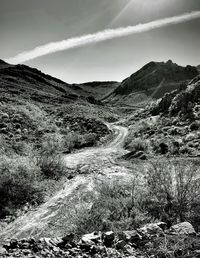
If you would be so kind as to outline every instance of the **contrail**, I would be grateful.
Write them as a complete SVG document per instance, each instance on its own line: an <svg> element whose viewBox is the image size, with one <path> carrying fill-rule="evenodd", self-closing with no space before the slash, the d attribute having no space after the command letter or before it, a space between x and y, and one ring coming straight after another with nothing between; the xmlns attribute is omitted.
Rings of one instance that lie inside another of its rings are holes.
<svg viewBox="0 0 200 258"><path fill-rule="evenodd" d="M14 64L18 63L22 63L39 57L60 51L71 49L83 46L88 44L100 42L116 38L124 37L129 35L136 34L152 30L158 28L167 26L184 22L199 18L200 18L200 11L192 11L194 12L187 13L177 16L170 17L153 21L148 23L125 27L113 29L109 29L92 34L85 35L78 37L70 38L65 40L49 43L35 48L29 51L22 52L15 56L5 59L6 62Z"/></svg>

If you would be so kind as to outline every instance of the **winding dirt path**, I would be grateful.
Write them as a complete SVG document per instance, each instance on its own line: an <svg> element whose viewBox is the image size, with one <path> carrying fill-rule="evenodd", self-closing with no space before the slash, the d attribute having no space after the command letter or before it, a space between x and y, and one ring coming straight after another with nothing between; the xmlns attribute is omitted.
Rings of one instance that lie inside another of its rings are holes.
<svg viewBox="0 0 200 258"><path fill-rule="evenodd" d="M4 240L8 238L26 238L32 236L36 238L43 237L49 237L62 236L72 229L78 213L83 207L91 205L91 196L95 194L95 185L98 180L106 179L111 180L115 179L124 180L129 180L128 172L127 168L115 163L116 158L126 153L126 152L123 148L124 141L128 133L128 129L121 126L108 124L109 127L115 136L113 141L106 146L103 147L89 148L76 153L67 155L64 157L67 167L72 168L79 168L81 174L71 180L67 180L62 189L59 191L45 203L41 205L35 210L31 210L8 225L0 234L0 241Z"/></svg>

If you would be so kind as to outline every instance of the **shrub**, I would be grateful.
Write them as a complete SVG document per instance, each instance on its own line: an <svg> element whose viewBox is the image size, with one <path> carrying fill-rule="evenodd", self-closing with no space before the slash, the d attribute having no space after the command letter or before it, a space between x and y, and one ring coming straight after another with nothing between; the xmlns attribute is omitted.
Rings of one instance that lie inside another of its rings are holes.
<svg viewBox="0 0 200 258"><path fill-rule="evenodd" d="M44 154L38 158L37 163L41 170L42 174L43 175L47 178L58 180L64 175L66 174L66 167L62 158L61 155L57 154Z"/></svg>
<svg viewBox="0 0 200 258"><path fill-rule="evenodd" d="M147 140L140 138L135 138L135 139L129 142L127 146L131 151L136 152L140 151L147 152L149 147L148 144Z"/></svg>
<svg viewBox="0 0 200 258"><path fill-rule="evenodd" d="M32 161L27 158L19 158L11 159L6 156L1 157L0 168L0 197L1 195L0 204L0 217L11 214L14 210L14 209L18 208L22 206L28 202L32 204L40 203L43 199L43 193L41 188L39 185L39 176L40 172L37 166Z"/></svg>
<svg viewBox="0 0 200 258"><path fill-rule="evenodd" d="M190 126L190 130L193 131L198 130L200 126L199 122L195 121L193 122L192 122Z"/></svg>
<svg viewBox="0 0 200 258"><path fill-rule="evenodd" d="M64 144L63 136L58 133L48 133L44 135L41 141L40 155L42 156L43 155L45 156L58 154L63 148Z"/></svg>
<svg viewBox="0 0 200 258"><path fill-rule="evenodd" d="M10 142L11 146L10 146L15 153L22 156L26 156L30 155L31 152L32 154L33 150L33 145L24 141L17 141L14 139L13 138Z"/></svg>
<svg viewBox="0 0 200 258"><path fill-rule="evenodd" d="M199 220L199 214L196 219L195 216L198 214L195 208L200 207L200 180L198 179L199 167L192 161L183 160L179 160L167 161L162 160L160 161L156 161L151 163L147 173L147 186L148 200L153 200L146 206L152 216L156 217L159 219L165 220L169 225L174 222L182 222L186 220L189 221L195 225L198 223L194 220Z"/></svg>
<svg viewBox="0 0 200 258"><path fill-rule="evenodd" d="M138 189L136 189L137 185L136 180L127 182L120 182L117 180L112 181L103 181L100 183L97 182L97 185L94 191L97 195L93 195L92 206L88 208L88 206L83 206L81 210L78 210L76 220L75 222L76 226L74 230L76 234L95 231L104 231L113 230L115 231L132 229L151 221L151 219L146 212L140 209L139 200L137 197Z"/></svg>
<svg viewBox="0 0 200 258"><path fill-rule="evenodd" d="M153 150L156 154L160 154L164 155L168 153L169 151L169 147L168 142L167 144L165 139L165 141L162 139L152 139L151 141L151 145Z"/></svg>

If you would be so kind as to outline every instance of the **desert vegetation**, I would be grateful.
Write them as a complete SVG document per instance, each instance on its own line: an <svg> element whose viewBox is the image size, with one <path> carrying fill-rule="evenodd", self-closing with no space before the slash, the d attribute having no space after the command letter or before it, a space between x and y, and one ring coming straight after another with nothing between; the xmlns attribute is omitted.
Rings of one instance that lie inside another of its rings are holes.
<svg viewBox="0 0 200 258"><path fill-rule="evenodd" d="M97 182L92 208L86 208L77 221L76 233L80 233L96 231L107 231L112 230L116 232L120 230L132 230L150 223L162 221L166 223L168 228L174 224L187 221L193 224L197 230L199 229L200 193L199 166L199 162L194 160L188 161L173 159L171 160L164 159L158 160L146 161L144 167L143 174L139 174L132 179L123 181L115 180Z"/></svg>
<svg viewBox="0 0 200 258"><path fill-rule="evenodd" d="M0 75L2 79L0 101L0 213L1 222L14 220L20 211L25 212L47 200L56 190L61 190L61 200L55 199L54 208L59 210L59 216L66 216L72 225L66 225L67 230L79 240L84 233L99 232L101 242L107 247L104 233L114 235L111 246L117 249L123 249L130 242L123 235L130 231L138 237L137 242L131 244L132 249L139 248L139 252L150 257L162 258L171 257L190 257L191 252L195 237L184 238L170 235L170 229L177 223L190 223L193 233L199 232L200 218L200 195L199 162L198 158L200 154L199 133L200 124L199 91L199 78L194 79L186 88L186 82L176 82L173 87L180 85L174 92L168 93L158 100L150 102L147 106L141 108L114 105L97 100L84 92L84 96L78 95L85 90L75 85L69 85L33 69L23 66L9 68ZM101 146L113 138L120 142L113 147L108 147L105 152L103 147L97 154L86 150L80 163L69 169L63 156L84 148ZM51 237L57 226L62 228L61 232L65 232L63 225L64 218L59 217L52 220L47 231ZM130 129L125 140L125 151L122 147L126 133L126 129L119 131L120 126L109 126L116 129L115 134L108 129L107 124L115 122ZM92 252L91 241L78 248L85 248ZM149 227L159 231L153 236L147 232ZM142 77L145 70L152 69L156 64L151 62L142 72ZM77 247L73 241L68 248ZM129 89L132 93L131 83L128 83ZM172 65L168 61L167 67ZM167 65L162 63L161 68ZM177 69L177 65L173 65Z"/></svg>
<svg viewBox="0 0 200 258"><path fill-rule="evenodd" d="M2 197L0 208L0 217L3 218L8 215L14 215L16 210L28 204L32 205L36 205L44 201L48 191L48 185L51 185L51 180L60 180L63 176L69 177L76 173L68 169L63 160L63 153L68 153L80 148L90 147L104 141L109 133L108 129L97 115L90 112L91 108L86 105L64 105L57 108L53 106L27 100L20 98L16 101L8 94L8 100L0 103L0 175L1 179L0 188L0 192ZM104 112L99 110L99 116L103 116ZM74 114L75 110L79 110L75 115ZM108 117L112 114L108 112Z"/></svg>

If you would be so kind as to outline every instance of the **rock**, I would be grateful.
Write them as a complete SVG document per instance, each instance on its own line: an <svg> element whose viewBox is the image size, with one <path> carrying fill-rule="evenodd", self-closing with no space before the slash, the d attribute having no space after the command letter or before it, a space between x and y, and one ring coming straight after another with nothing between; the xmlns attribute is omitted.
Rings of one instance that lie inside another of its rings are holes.
<svg viewBox="0 0 200 258"><path fill-rule="evenodd" d="M61 250L59 248L54 246L52 250L57 253Z"/></svg>
<svg viewBox="0 0 200 258"><path fill-rule="evenodd" d="M22 248L20 249L27 249L31 246L30 245L29 243L22 243L20 247Z"/></svg>
<svg viewBox="0 0 200 258"><path fill-rule="evenodd" d="M103 238L103 242L106 247L108 247L112 246L113 243L115 238L115 235L113 231L108 231L110 232L103 233L102 238Z"/></svg>
<svg viewBox="0 0 200 258"><path fill-rule="evenodd" d="M72 234L69 234L65 236L61 239L59 241L61 242L57 244L59 246L64 244L65 246L65 244L73 242L74 238L74 234L70 233Z"/></svg>
<svg viewBox="0 0 200 258"><path fill-rule="evenodd" d="M32 253L31 252L29 249L26 249L22 250L22 251L24 255L28 255Z"/></svg>
<svg viewBox="0 0 200 258"><path fill-rule="evenodd" d="M58 246L63 244L64 242L62 238L54 238L50 240L50 243L55 246Z"/></svg>
<svg viewBox="0 0 200 258"><path fill-rule="evenodd" d="M128 254L128 255L132 255L128 257L131 258L129 257L133 258L136 258L135 253L136 255L135 250L136 249L131 246L127 244L124 248L124 252Z"/></svg>
<svg viewBox="0 0 200 258"><path fill-rule="evenodd" d="M10 244L10 249L14 249L18 247L18 241L15 239L11 239Z"/></svg>
<svg viewBox="0 0 200 258"><path fill-rule="evenodd" d="M82 240L83 243L88 243L90 242L97 243L101 241L101 234L98 232L94 232L92 233L83 235L81 240Z"/></svg>
<svg viewBox="0 0 200 258"><path fill-rule="evenodd" d="M135 230L131 230L133 231L124 231L119 233L118 236L119 240L124 240L126 242L136 243L137 242L143 238L138 234L139 233Z"/></svg>
<svg viewBox="0 0 200 258"><path fill-rule="evenodd" d="M163 231L166 230L167 226L167 223L163 222L159 222L154 224L156 224L156 225L160 227Z"/></svg>
<svg viewBox="0 0 200 258"><path fill-rule="evenodd" d="M119 240L116 244L116 248L119 249L123 249L125 247L126 243L124 240Z"/></svg>
<svg viewBox="0 0 200 258"><path fill-rule="evenodd" d="M194 140L197 138L197 134L193 133L190 133L186 135L185 140L186 142Z"/></svg>
<svg viewBox="0 0 200 258"><path fill-rule="evenodd" d="M184 222L177 224L171 227L168 232L174 234L189 235L196 235L196 233L192 225L188 222Z"/></svg>
<svg viewBox="0 0 200 258"><path fill-rule="evenodd" d="M164 233L162 229L158 224L159 223L150 223L152 224L148 224L138 230L139 234L143 235L145 237L153 236L162 235Z"/></svg>
<svg viewBox="0 0 200 258"><path fill-rule="evenodd" d="M5 248L1 247L0 248L0 256L3 255L7 254L7 250Z"/></svg>
<svg viewBox="0 0 200 258"><path fill-rule="evenodd" d="M41 243L48 247L52 247L53 249L53 244L51 243L51 239L49 238L42 238L39 240L40 242Z"/></svg>
<svg viewBox="0 0 200 258"><path fill-rule="evenodd" d="M193 253L195 258L200 258L200 250L195 250Z"/></svg>

